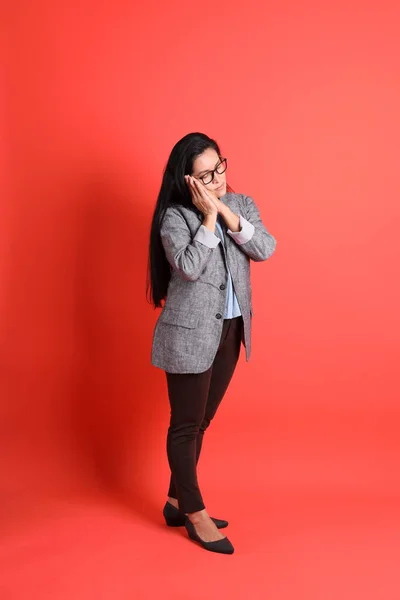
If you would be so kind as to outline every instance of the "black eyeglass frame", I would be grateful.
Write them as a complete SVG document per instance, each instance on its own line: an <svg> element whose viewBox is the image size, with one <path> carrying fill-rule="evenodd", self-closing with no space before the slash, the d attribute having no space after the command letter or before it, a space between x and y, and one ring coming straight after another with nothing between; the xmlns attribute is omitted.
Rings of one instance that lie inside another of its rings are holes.
<svg viewBox="0 0 400 600"><path fill-rule="evenodd" d="M206 174L199 177L196 179L200 179L204 185L207 185L211 184L214 179L215 173L222 174L227 170L228 163L228 159L226 158L220 157L220 160L215 169L208 171ZM208 178L211 174L212 178L206 183L204 182L204 178ZM225 164L225 168L221 171L217 170L224 164Z"/></svg>

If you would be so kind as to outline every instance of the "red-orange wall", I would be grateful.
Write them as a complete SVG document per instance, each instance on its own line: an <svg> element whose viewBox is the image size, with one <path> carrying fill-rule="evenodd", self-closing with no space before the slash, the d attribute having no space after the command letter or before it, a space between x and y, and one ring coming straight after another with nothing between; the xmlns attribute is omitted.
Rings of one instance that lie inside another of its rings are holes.
<svg viewBox="0 0 400 600"><path fill-rule="evenodd" d="M7 97L6 195L1 200L0 290L1 384L0 486L5 516L18 518L47 498L79 493L106 485L109 491L121 486L161 500L168 477L163 441L169 413L162 373L150 367L151 336L156 315L145 301L148 228L164 165L173 144L188 131L201 130L217 139L230 160L229 180L234 189L254 197L279 245L271 261L253 268L255 306L253 359L247 366L243 360L205 451L204 467L216 461L243 465L241 487L273 487L276 494L305 488L333 494L400 493L395 473L398 465L400 298L399 267L399 154L400 126L399 31L400 10L397 2L227 2L109 2L62 2L38 1L9 3L4 20L8 50L5 74ZM265 470L255 476L250 466L254 455Z"/></svg>

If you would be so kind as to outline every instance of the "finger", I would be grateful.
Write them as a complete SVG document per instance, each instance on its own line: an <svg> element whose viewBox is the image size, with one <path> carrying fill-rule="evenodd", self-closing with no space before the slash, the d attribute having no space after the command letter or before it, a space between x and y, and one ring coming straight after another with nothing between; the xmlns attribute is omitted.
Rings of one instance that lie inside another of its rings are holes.
<svg viewBox="0 0 400 600"><path fill-rule="evenodd" d="M189 182L191 195L192 196L192 200L196 207L200 209L205 206L204 205L204 200L195 185L191 177L190 180L190 184Z"/></svg>
<svg viewBox="0 0 400 600"><path fill-rule="evenodd" d="M195 180L196 182L196 188L200 196L207 205L209 206L214 204L213 201L211 194L208 191L203 184Z"/></svg>
<svg viewBox="0 0 400 600"><path fill-rule="evenodd" d="M189 180L189 185L191 190L194 194L199 195L199 192L196 186L192 177L189 177L188 182Z"/></svg>
<svg viewBox="0 0 400 600"><path fill-rule="evenodd" d="M189 176L188 177L188 181L189 185L193 188L195 187L194 185L194 181L195 181L193 177Z"/></svg>
<svg viewBox="0 0 400 600"><path fill-rule="evenodd" d="M191 194L192 198L199 195L197 188L194 185L191 177L189 176L188 175L187 183L189 190Z"/></svg>
<svg viewBox="0 0 400 600"><path fill-rule="evenodd" d="M198 200L202 202L207 202L207 198L206 197L202 191L200 186L199 186L197 181L193 177L192 180L192 187L193 193Z"/></svg>
<svg viewBox="0 0 400 600"><path fill-rule="evenodd" d="M207 199L208 196L207 191L202 183L195 179L193 179L194 185L198 193L205 199Z"/></svg>
<svg viewBox="0 0 400 600"><path fill-rule="evenodd" d="M192 180L193 179L189 176L187 176L185 177L186 183L191 191L192 190L194 189L194 188Z"/></svg>
<svg viewBox="0 0 400 600"><path fill-rule="evenodd" d="M208 209L215 206L213 204L208 196L207 190L204 187L197 179L191 177L190 179L192 183L193 189L193 194L196 199L197 206L202 209Z"/></svg>

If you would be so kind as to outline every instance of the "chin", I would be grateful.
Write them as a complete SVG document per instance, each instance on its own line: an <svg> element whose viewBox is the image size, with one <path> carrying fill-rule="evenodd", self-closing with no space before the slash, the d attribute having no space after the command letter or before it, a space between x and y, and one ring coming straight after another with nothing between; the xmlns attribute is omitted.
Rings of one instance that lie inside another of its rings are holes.
<svg viewBox="0 0 400 600"><path fill-rule="evenodd" d="M223 185L225 186L221 189L223 190L216 190L216 194L218 198L220 198L226 194L226 185Z"/></svg>

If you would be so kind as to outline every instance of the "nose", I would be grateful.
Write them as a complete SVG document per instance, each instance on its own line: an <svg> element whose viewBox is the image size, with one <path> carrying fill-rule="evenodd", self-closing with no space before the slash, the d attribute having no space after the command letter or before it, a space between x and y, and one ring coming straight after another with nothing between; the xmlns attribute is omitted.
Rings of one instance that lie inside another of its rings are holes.
<svg viewBox="0 0 400 600"><path fill-rule="evenodd" d="M218 187L221 183L219 176L215 171L213 179L213 183Z"/></svg>

